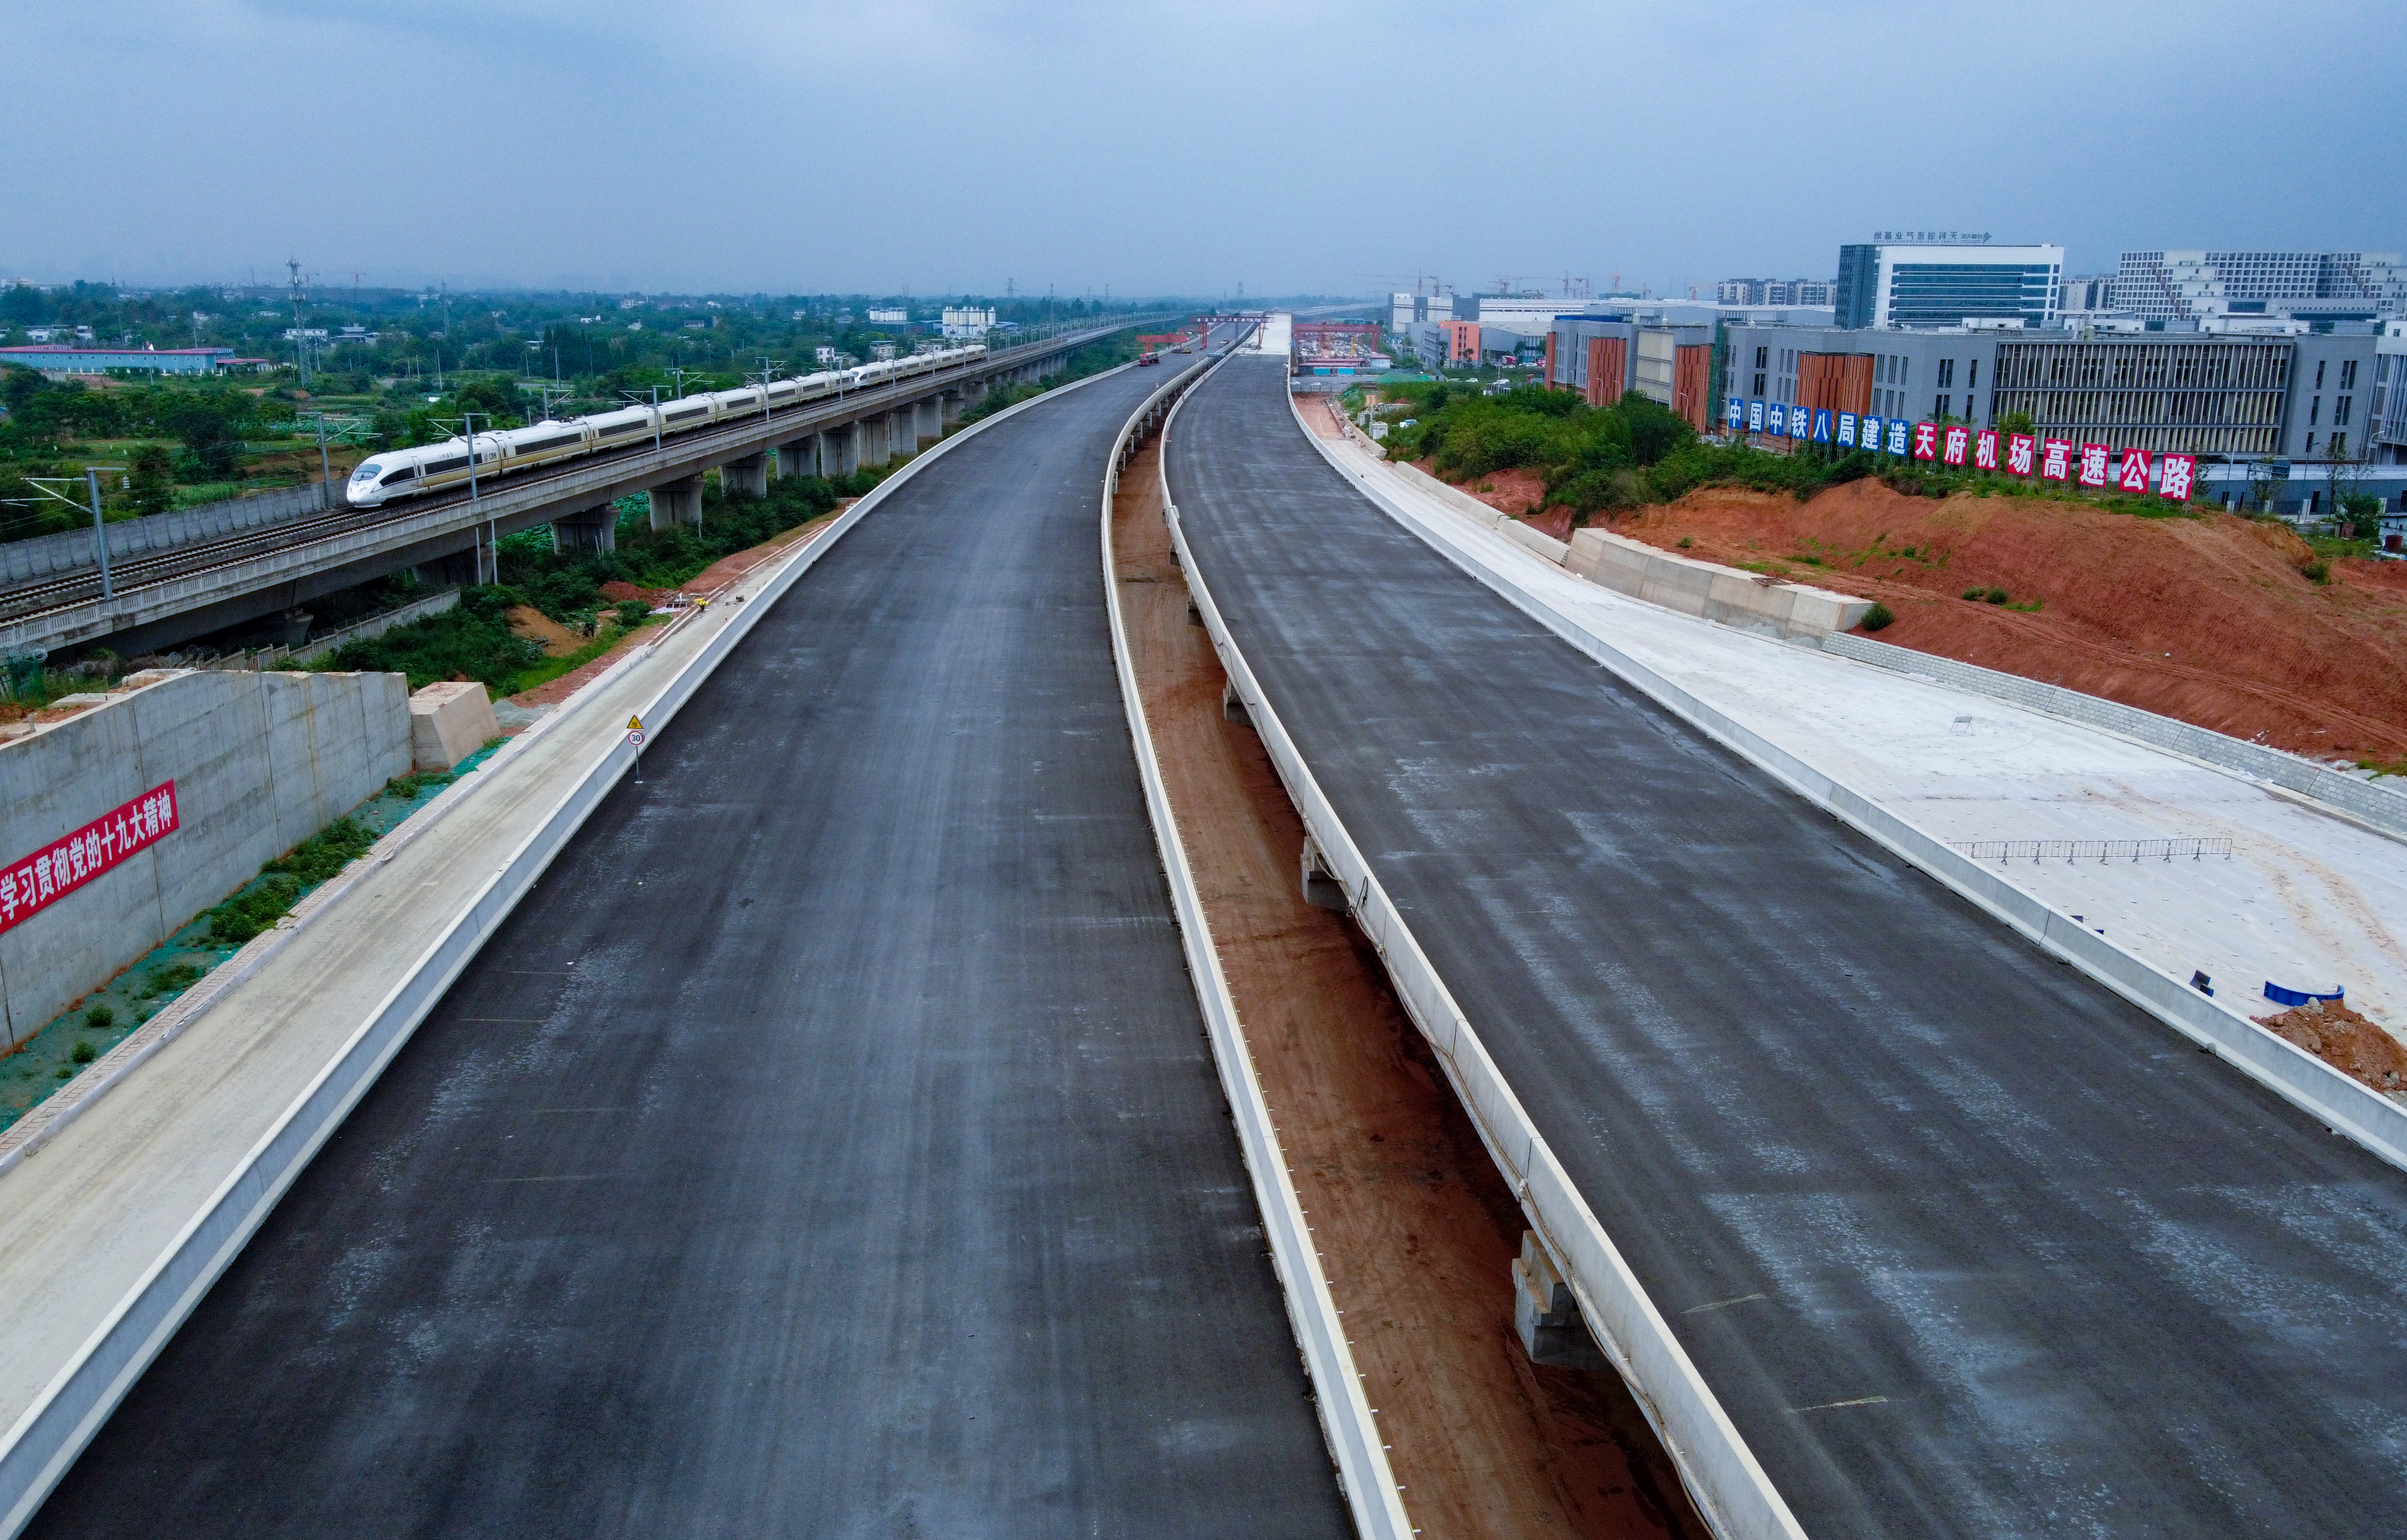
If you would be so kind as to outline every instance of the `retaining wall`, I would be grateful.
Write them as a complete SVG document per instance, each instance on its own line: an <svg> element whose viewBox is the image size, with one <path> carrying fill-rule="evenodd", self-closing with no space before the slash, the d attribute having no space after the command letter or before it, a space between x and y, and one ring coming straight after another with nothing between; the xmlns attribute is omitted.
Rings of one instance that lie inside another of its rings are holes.
<svg viewBox="0 0 2407 1540"><path fill-rule="evenodd" d="M1661 551L1640 542L1595 529L1575 530L1569 544L1557 541L1413 466L1401 463L1394 468L1416 479L1417 487L1545 558L1588 581L1657 605L1744 629L1787 637L1812 638L1854 628L1871 609L1872 601L1803 585L1773 581L1736 569Z"/></svg>
<svg viewBox="0 0 2407 1540"><path fill-rule="evenodd" d="M1574 530L1565 569L1598 585L1666 608L1744 629L1787 636L1818 636L1853 628L1871 610L1872 601L1803 585L1772 581L1740 570L1667 553L1633 540L1593 529Z"/></svg>
<svg viewBox="0 0 2407 1540"><path fill-rule="evenodd" d="M321 512L334 506L323 483L309 484L105 525L111 562L142 554L170 549ZM64 572L97 570L96 549L92 530L87 527L0 544L0 579L19 583Z"/></svg>
<svg viewBox="0 0 2407 1540"><path fill-rule="evenodd" d="M168 780L177 784L178 829L0 935L0 1030L11 1047L252 877L258 869L376 793L387 780L411 769L406 680L398 673L257 673L193 670L176 672L0 748L0 862L21 858Z"/></svg>

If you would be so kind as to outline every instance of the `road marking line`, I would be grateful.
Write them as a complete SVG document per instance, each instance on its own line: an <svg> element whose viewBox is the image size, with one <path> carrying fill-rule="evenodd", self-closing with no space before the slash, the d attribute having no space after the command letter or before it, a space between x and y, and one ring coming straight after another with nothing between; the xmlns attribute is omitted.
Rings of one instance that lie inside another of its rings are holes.
<svg viewBox="0 0 2407 1540"><path fill-rule="evenodd" d="M1767 1295L1761 1292L1698 1306L1682 1311L1683 1315L1701 1313L1722 1308L1741 1303L1765 1299Z"/></svg>
<svg viewBox="0 0 2407 1540"><path fill-rule="evenodd" d="M1788 1408L1792 1415L1821 1410L1881 1404L1885 1404L1888 1398L1879 1395L1856 1399L1837 1401L1801 1407Z"/></svg>

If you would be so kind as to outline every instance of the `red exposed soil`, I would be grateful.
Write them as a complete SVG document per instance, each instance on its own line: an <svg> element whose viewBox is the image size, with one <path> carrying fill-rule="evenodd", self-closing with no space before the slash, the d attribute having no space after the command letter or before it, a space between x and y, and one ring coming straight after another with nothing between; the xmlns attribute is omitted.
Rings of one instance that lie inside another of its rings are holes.
<svg viewBox="0 0 2407 1540"><path fill-rule="evenodd" d="M2230 734L2327 759L2394 761L2407 756L2407 564L2334 559L2324 586L2300 573L2312 551L2286 528L2215 512L2199 518L2145 519L2089 507L2018 497L1919 499L1862 480L1800 502L1784 496L1715 487L1616 523L1614 531L1705 559L1772 569L1795 579L1884 601L1897 618L1879 640L2062 685ZM1958 597L1974 586L2002 588L2029 613Z"/></svg>
<svg viewBox="0 0 2407 1540"><path fill-rule="evenodd" d="M2254 1020L2277 1035L2378 1091L2396 1095L2407 1091L2407 1049L2376 1024L2339 1001L2325 1001Z"/></svg>
<svg viewBox="0 0 2407 1540"><path fill-rule="evenodd" d="M1307 906L1297 889L1302 827L1256 734L1222 716L1223 675L1205 631L1187 619L1188 595L1161 519L1154 447L1129 466L1113 518L1115 572L1150 729L1218 951L1291 1171L1413 1522L1430 1534L1516 1539L1704 1535L1671 1463L1618 1377L1532 1365L1515 1336L1510 1270L1524 1221L1430 1052L1391 992L1378 958L1346 918Z"/></svg>

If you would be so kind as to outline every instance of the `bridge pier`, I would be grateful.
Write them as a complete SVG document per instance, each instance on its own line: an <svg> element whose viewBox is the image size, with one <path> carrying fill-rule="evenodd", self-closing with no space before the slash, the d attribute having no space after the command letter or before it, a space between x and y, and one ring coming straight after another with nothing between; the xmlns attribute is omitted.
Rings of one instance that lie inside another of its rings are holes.
<svg viewBox="0 0 2407 1540"><path fill-rule="evenodd" d="M616 550L617 507L610 502L552 522L550 526L554 554L572 553L605 554Z"/></svg>
<svg viewBox="0 0 2407 1540"><path fill-rule="evenodd" d="M848 423L825 431L821 435L822 454L822 473L833 481L852 477L859 471L862 432L858 422Z"/></svg>
<svg viewBox="0 0 2407 1540"><path fill-rule="evenodd" d="M651 502L650 528L656 531L668 530L677 523L700 524L702 520L702 477L697 474L677 479L651 489L648 494Z"/></svg>
<svg viewBox="0 0 2407 1540"><path fill-rule="evenodd" d="M940 428L958 425L967 403L968 391L966 388L952 388L943 392L939 399Z"/></svg>
<svg viewBox="0 0 2407 1540"><path fill-rule="evenodd" d="M822 435L815 433L776 447L778 476L786 478L807 477L821 474L819 468L823 439Z"/></svg>
<svg viewBox="0 0 2407 1540"><path fill-rule="evenodd" d="M892 458L890 414L882 413L862 417L856 426L861 439L860 460L864 467L883 466Z"/></svg>
<svg viewBox="0 0 2407 1540"><path fill-rule="evenodd" d="M933 396L914 403L915 433L914 450L920 445L941 437L944 426L942 413L943 400L942 396Z"/></svg>
<svg viewBox="0 0 2407 1540"><path fill-rule="evenodd" d="M1592 1371L1610 1366L1585 1322L1575 1297L1534 1232L1524 1231L1521 1253L1512 1264L1517 1333L1531 1360L1537 1363Z"/></svg>
<svg viewBox="0 0 2407 1540"><path fill-rule="evenodd" d="M769 473L765 453L756 453L725 462L719 468L723 493L729 496L740 495L752 498L764 498L768 493Z"/></svg>

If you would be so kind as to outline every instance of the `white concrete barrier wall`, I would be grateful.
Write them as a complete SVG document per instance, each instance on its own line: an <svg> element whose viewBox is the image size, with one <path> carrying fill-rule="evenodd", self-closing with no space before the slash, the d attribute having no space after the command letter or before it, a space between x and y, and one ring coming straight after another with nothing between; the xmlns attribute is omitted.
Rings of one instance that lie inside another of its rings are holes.
<svg viewBox="0 0 2407 1540"><path fill-rule="evenodd" d="M2117 702L2037 681L1853 635L1831 635L1820 641L1823 650L1897 671L1920 676L2125 736L2323 801L2393 834L2407 837L2407 795L2319 766L2295 756Z"/></svg>
<svg viewBox="0 0 2407 1540"><path fill-rule="evenodd" d="M0 1024L11 1045L32 1035L80 996L164 941L174 931L257 874L258 869L363 801L410 766L406 679L401 674L264 673L204 671L175 674L0 748L0 861L19 860L165 781L177 784L178 829L0 935Z"/></svg>
<svg viewBox="0 0 2407 1540"><path fill-rule="evenodd" d="M1591 527L1575 530L1567 545L1409 464L1398 463L1391 467L1411 478L1416 487L1551 562L1598 585L1668 608L1742 628L1785 636L1812 637L1859 625L1873 601L1804 585L1773 581L1722 565L1661 551L1637 541Z"/></svg>
<svg viewBox="0 0 2407 1540"><path fill-rule="evenodd" d="M111 563L132 557L173 548L316 514L335 506L324 484L315 483L105 524ZM67 572L97 571L97 548L92 530L87 527L0 544L0 579L21 583Z"/></svg>
<svg viewBox="0 0 2407 1540"><path fill-rule="evenodd" d="M1368 1540L1408 1540L1413 1531L1383 1446L1276 1135L1272 1115L1253 1066L1159 765L1129 649L1118 593L1111 529L1119 475L1151 417L1200 377L1192 369L1156 391L1124 427L1106 474L1102 517L1103 572L1116 665L1140 779L1174 904L1186 958L1268 1239L1290 1322L1316 1391L1316 1407L1359 1533Z"/></svg>

